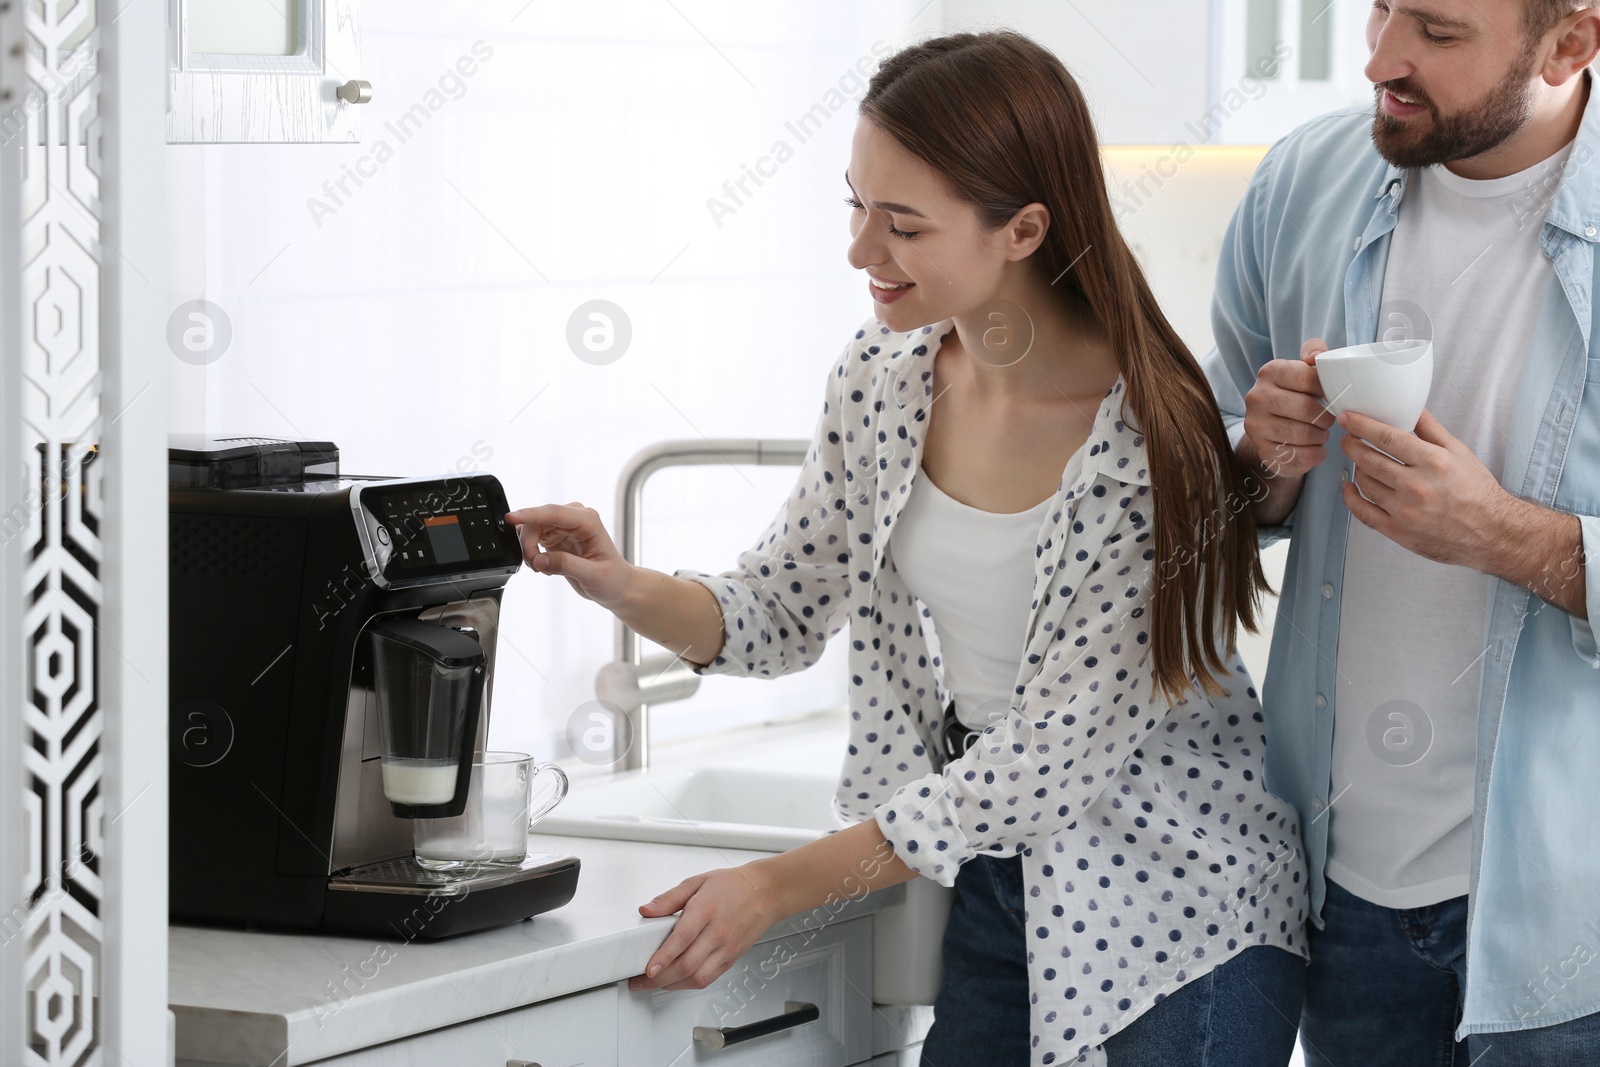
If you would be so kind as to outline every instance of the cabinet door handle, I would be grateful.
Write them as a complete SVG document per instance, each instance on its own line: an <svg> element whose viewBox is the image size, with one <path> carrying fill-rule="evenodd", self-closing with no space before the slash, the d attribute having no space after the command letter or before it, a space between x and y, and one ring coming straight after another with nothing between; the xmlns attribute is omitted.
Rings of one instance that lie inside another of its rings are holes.
<svg viewBox="0 0 1600 1067"><path fill-rule="evenodd" d="M347 81L337 88L336 95L338 99L351 104L366 104L372 99L372 87L370 81L356 79Z"/></svg>
<svg viewBox="0 0 1600 1067"><path fill-rule="evenodd" d="M801 1002L785 1001L783 1013L770 1018L742 1026L719 1028L695 1026L692 1035L693 1040L703 1042L709 1049L716 1050L794 1028L818 1020L821 1016L816 1004Z"/></svg>

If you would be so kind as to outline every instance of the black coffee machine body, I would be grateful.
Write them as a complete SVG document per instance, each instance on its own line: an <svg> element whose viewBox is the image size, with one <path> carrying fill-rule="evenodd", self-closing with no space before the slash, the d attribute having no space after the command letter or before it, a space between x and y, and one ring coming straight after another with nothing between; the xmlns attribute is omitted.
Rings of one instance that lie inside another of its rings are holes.
<svg viewBox="0 0 1600 1067"><path fill-rule="evenodd" d="M504 521L507 503L497 478L479 473L420 479L341 477L332 443L214 438L186 443L170 452L170 915L175 920L430 939L513 921L566 904L575 892L580 864L573 856L533 853L518 867L449 873L422 870L412 859L412 814L445 815L455 811L405 809L385 796L372 632L412 620L447 629L458 651L464 634L483 649L463 756L484 750L503 587L522 562L515 530Z"/></svg>

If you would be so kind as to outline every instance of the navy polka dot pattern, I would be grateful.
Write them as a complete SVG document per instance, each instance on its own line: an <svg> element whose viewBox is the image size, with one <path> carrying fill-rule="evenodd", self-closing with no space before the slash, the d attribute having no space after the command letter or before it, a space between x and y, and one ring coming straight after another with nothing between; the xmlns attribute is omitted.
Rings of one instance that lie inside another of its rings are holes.
<svg viewBox="0 0 1600 1067"><path fill-rule="evenodd" d="M949 887L962 863L978 854L1022 854L1026 891L1033 1063L1094 1062L1101 1044L1165 996L1252 945L1273 945L1304 956L1305 873L1295 812L1262 786L1263 719L1257 694L1236 652L1228 657L1227 695L1210 699L1197 687L1174 705L1153 690L1149 643L1149 600L1157 575L1145 441L1122 409L1125 383L1120 379L1103 400L1073 485L1063 480L1039 532L1028 639L1010 715L992 724L962 759L946 763L934 737L946 699L930 616L896 572L888 543L919 468L921 435L932 401L932 360L952 323L896 334L869 320L835 364L816 436L790 497L761 539L725 575L677 572L708 587L723 605L726 645L704 672L773 677L812 666L827 639L848 627L851 736L834 810L847 824L874 817L902 860L925 876Z"/></svg>

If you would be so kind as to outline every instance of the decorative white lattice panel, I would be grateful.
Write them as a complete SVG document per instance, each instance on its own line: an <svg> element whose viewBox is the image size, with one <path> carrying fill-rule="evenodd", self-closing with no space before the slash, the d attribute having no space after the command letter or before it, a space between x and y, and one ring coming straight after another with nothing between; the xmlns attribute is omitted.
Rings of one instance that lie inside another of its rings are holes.
<svg viewBox="0 0 1600 1067"><path fill-rule="evenodd" d="M29 830L25 868L24 1050L27 1063L71 1065L103 1063L103 834L107 815L102 798L104 718L99 677L103 496L94 458L103 427L100 321L103 257L110 253L101 236L98 32L91 0L32 0L24 5L27 88L20 110L25 120L12 138L21 154L22 455L27 466L29 520L22 535L24 802ZM8 1063L20 1051L11 1046L3 1054Z"/></svg>

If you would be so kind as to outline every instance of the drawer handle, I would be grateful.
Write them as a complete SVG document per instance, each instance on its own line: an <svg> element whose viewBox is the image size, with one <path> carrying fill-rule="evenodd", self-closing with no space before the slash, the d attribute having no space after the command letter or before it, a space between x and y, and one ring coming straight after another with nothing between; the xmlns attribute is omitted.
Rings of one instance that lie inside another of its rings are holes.
<svg viewBox="0 0 1600 1067"><path fill-rule="evenodd" d="M719 1050L726 1047L787 1030L816 1021L820 1018L820 1012L815 1004L791 1001L785 1001L783 1014L742 1026L719 1028L695 1026L692 1035L693 1040L703 1042L710 1050Z"/></svg>

